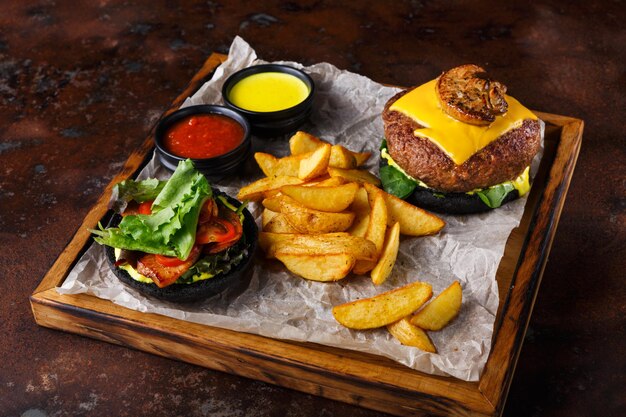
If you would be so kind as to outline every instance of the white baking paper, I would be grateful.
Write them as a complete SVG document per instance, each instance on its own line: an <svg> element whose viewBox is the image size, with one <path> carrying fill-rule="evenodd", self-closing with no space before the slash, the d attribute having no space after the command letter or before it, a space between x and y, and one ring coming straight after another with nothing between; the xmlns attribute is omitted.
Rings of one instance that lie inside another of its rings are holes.
<svg viewBox="0 0 626 417"><path fill-rule="evenodd" d="M382 286L374 286L368 276L352 276L336 283L321 283L304 280L289 273L278 263L266 263L261 255L256 257L253 276L247 289L237 295L220 296L192 305L177 305L148 298L121 284L110 270L101 247L95 244L82 256L58 291L63 294L88 293L138 311L156 313L180 319L274 338L313 342L385 356L417 370L437 375L450 375L463 380L477 381L488 357L499 297L495 276L509 233L520 223L526 199L522 198L487 214L467 216L443 216L448 225L438 235L418 238L403 238L395 267L389 279ZM431 282L435 296L455 280L460 280L463 290L463 303L459 317L442 331L429 333L438 350L437 354L426 353L416 348L402 346L384 329L369 331L355 331L344 328L335 321L331 313L333 306L393 289L415 281ZM360 75L341 70L326 62L303 68L315 80L317 90L311 119L302 129L333 143L339 143L354 151L370 151L373 155L366 167L374 173L378 172L378 148L383 136L383 126L380 115L386 101L399 90L386 87ZM238 36L231 46L228 60L217 69L212 79L182 105L221 103L221 87L226 78L235 71L253 64L262 63L248 44ZM236 195L240 187L262 176L252 160L238 177L226 179L214 184L232 196ZM254 138L253 148L281 156L288 154L287 138L264 140ZM140 178L152 176L166 178L170 175L154 158L141 173ZM256 218L260 217L259 205L251 204L250 208ZM302 68L300 64L289 62L293 66Z"/></svg>

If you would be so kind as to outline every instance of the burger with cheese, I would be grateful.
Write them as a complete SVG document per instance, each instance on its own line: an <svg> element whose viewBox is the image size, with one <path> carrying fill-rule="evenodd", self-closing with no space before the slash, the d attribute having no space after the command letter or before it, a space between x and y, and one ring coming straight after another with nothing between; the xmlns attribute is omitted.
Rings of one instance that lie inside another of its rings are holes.
<svg viewBox="0 0 626 417"><path fill-rule="evenodd" d="M451 69L436 79L414 88L398 93L387 102L382 115L386 139L381 146L381 180L386 191L421 207L441 213L462 214L482 212L496 208L527 193L530 189L529 166L539 149L541 140L541 125L537 117L515 99L505 94L506 86L489 78L484 69L475 65L468 64Z"/></svg>

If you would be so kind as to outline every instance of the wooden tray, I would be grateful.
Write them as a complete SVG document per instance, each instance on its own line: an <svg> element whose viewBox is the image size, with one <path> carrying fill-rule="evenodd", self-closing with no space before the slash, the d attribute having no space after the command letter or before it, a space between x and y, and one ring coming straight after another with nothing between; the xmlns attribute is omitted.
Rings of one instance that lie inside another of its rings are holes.
<svg viewBox="0 0 626 417"><path fill-rule="evenodd" d="M510 236L497 275L501 299L496 320L492 350L479 382L466 382L450 377L438 377L416 371L383 357L308 343L301 343L279 340L192 323L154 314L141 313L86 294L60 295L55 288L63 283L72 267L92 242L87 228L92 228L106 215L109 196L114 184L135 175L149 157L153 148L152 132L139 149L130 155L121 173L114 178L96 204L89 212L74 236L30 298L34 318L39 325L71 332L206 367L397 415L495 416L502 412L519 353L581 144L583 121L574 118L536 112L546 123L545 153L520 225ZM165 114L177 109L185 99L196 91L226 57L213 53Z"/></svg>

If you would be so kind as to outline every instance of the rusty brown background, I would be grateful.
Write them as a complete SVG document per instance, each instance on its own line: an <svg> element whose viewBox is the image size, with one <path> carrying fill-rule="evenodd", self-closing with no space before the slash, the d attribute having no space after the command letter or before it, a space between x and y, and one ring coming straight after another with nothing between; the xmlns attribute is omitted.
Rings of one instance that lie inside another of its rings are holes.
<svg viewBox="0 0 626 417"><path fill-rule="evenodd" d="M73 234L85 214L134 148L140 144L153 124L212 51L225 52L236 34L243 36L265 60L286 59L309 64L324 61L382 82L403 85L422 83L455 64L480 63L508 85L510 93L531 108L585 119L586 124L582 149L509 396L504 416L626 416L625 367L626 173L626 137L624 133L626 102L626 5L621 1L458 2L404 1L389 2L273 1L12 1L1 0L0 11L0 416L51 416L375 416L379 413L36 326L27 299Z"/></svg>

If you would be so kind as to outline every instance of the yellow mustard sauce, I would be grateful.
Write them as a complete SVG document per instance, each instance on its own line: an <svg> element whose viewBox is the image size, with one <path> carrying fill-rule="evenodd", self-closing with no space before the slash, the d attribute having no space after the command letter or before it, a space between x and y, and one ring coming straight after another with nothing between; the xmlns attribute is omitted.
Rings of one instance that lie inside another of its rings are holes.
<svg viewBox="0 0 626 417"><path fill-rule="evenodd" d="M530 176L529 174L530 170L530 166L525 169L525 171L519 177L512 182L515 189L517 189L520 196L524 195L530 191L530 179L529 181Z"/></svg>
<svg viewBox="0 0 626 417"><path fill-rule="evenodd" d="M461 165L475 153L508 131L520 126L524 119L537 120L536 116L512 97L507 95L508 112L501 116L497 116L495 121L488 126L476 126L461 122L448 115L442 109L436 91L437 78L412 90L393 103L389 110L401 112L425 127L414 131L415 135L428 138L442 149L457 165Z"/></svg>
<svg viewBox="0 0 626 417"><path fill-rule="evenodd" d="M279 72L264 72L251 75L237 82L232 88L228 96L231 102L240 108L251 111L264 112L270 112L288 109L295 106L305 100L309 93L309 88L303 81L293 75Z"/></svg>

